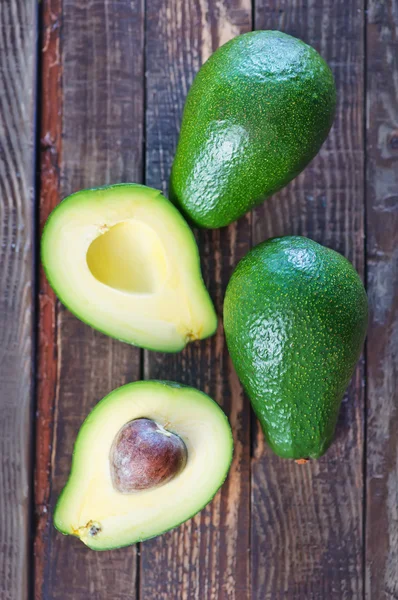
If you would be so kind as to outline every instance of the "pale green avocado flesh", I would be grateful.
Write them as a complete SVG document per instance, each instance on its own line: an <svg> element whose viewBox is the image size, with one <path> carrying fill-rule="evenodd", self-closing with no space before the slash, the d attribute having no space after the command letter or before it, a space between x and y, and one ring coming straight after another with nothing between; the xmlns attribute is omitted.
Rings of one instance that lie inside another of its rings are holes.
<svg viewBox="0 0 398 600"><path fill-rule="evenodd" d="M216 332L217 319L212 302L202 280L198 250L192 231L175 207L157 190L136 184L119 184L100 188L83 190L65 198L49 217L42 236L41 251L42 262L50 284L63 303L81 320L110 336L135 345L163 352L178 352L190 341L205 338Z"/></svg>
<svg viewBox="0 0 398 600"><path fill-rule="evenodd" d="M55 527L63 533L76 536L89 547L95 550L104 550L129 545L158 535L177 526L197 513L211 500L226 478L233 455L233 441L231 429L226 416L216 402L198 390L170 382L152 381L142 381L119 387L96 405L81 427L74 448L71 474L56 506L54 517ZM112 475L112 450L115 440L125 425L138 419L150 419L158 425L160 435L176 435L186 449L186 460L181 471L167 482L157 487L129 493L120 492L116 487Z"/></svg>

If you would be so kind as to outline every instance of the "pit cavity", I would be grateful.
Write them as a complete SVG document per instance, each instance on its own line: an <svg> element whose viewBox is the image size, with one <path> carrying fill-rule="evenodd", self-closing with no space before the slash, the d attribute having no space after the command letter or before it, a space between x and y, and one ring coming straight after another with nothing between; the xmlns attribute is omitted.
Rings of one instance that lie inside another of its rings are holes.
<svg viewBox="0 0 398 600"><path fill-rule="evenodd" d="M149 226L139 221L130 220L116 224L97 237L90 245L86 257L88 266L92 274L99 282L117 290L133 294L155 294L163 285L167 275L167 264L165 250L156 232Z"/></svg>

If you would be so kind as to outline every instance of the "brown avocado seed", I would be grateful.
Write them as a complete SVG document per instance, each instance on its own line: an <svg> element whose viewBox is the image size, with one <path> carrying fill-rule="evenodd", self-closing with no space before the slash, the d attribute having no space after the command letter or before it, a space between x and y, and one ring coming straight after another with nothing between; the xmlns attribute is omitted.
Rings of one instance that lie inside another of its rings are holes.
<svg viewBox="0 0 398 600"><path fill-rule="evenodd" d="M120 429L113 443L110 454L110 465L113 484L118 491L124 493L131 493L142 490L147 490L165 484L184 469L187 459L187 449L182 439L177 435L168 431L154 421L146 418L141 418L129 422Z"/></svg>

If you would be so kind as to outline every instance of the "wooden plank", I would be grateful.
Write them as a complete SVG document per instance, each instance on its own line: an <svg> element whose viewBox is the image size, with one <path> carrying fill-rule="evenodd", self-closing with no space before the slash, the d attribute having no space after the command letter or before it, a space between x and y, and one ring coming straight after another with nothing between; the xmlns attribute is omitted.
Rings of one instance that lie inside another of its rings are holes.
<svg viewBox="0 0 398 600"><path fill-rule="evenodd" d="M367 347L367 428L366 461L367 465L366 534L366 598L375 600L381 598L391 599L398 598L398 538L397 534L398 506L398 394L398 154L398 5L392 0L378 2L371 0L368 5L367 18L367 45L366 58L367 90L367 267L368 290L371 310Z"/></svg>
<svg viewBox="0 0 398 600"><path fill-rule="evenodd" d="M46 3L43 19L55 19L54 26L61 28L59 59L62 71L62 86L54 81L61 103L45 108L56 112L43 119L43 135L46 140L46 124L58 117L62 128L62 155L59 159L61 197L81 188L128 180L139 181L142 175L144 85L143 62L143 5L141 0L96 0L90 3L63 0L56 4ZM53 364L44 368L44 377L50 377L44 410L49 418L54 400L54 431L50 472L50 513L69 473L73 444L79 427L91 408L109 391L126 382L140 377L140 351L95 332L72 316L62 307L57 308L57 375L53 370ZM118 599L135 598L136 580L136 549L99 553L91 552L76 539L62 536L51 527L45 547L43 574L44 584L39 597L50 600L69 598ZM53 321L41 312L41 338L53 336ZM58 197L58 190L53 192L43 187L43 214L51 205L50 193ZM39 455L43 470L47 465L48 455ZM51 74L46 70L43 74L44 81ZM60 124L52 124L58 133ZM45 364L46 356L41 356L41 364ZM44 154L43 161L44 177L46 166ZM45 495L43 501L46 508L48 500ZM39 484L48 486L46 479ZM61 105L62 115L56 113Z"/></svg>
<svg viewBox="0 0 398 600"><path fill-rule="evenodd" d="M36 600L43 599L44 581L44 571L50 524L51 458L53 427L53 412L57 381L57 302L41 266L39 276L37 374L36 425L35 429L36 445L34 483L35 526L34 535L34 591ZM60 171L62 144L62 110L60 46L60 30L61 0L44 0L42 10L42 27L41 68L40 147L40 181L39 228L41 233L48 215L60 200Z"/></svg>
<svg viewBox="0 0 398 600"><path fill-rule="evenodd" d="M358 599L362 597L363 581L362 565L363 425L363 366L362 362L356 371L341 410L335 442L322 459L301 465L279 459L264 444L262 434L258 434L252 473L252 573L253 599L263 600L287 598L304 599ZM363 134L363 1L329 0L256 0L255 25L257 29L278 29L299 37L316 47L329 63L335 75L338 92L338 103L335 124L320 154L299 178L257 210L254 222L254 244L273 236L291 234L306 235L341 252L350 259L362 275L364 259Z"/></svg>
<svg viewBox="0 0 398 600"><path fill-rule="evenodd" d="M1 239L0 254L0 377L1 384L0 401L0 579L0 597L5 600L23 600L29 598L30 582L30 546L31 454L33 345L34 283L34 250L35 120L36 86L35 75L37 58L36 45L36 29L37 25L36 4L35 0L11 0L0 4L0 187L1 191L0 214Z"/></svg>
<svg viewBox="0 0 398 600"><path fill-rule="evenodd" d="M206 342L192 344L182 353L168 356L145 353L145 374L147 378L167 378L193 385L208 393L221 404L229 416L234 431L235 443L235 457L228 480L213 502L197 516L177 529L155 540L141 544L141 598L172 599L241 599L249 597L250 445L250 411L228 357L221 324L217 335ZM151 0L147 9L146 47L147 81L147 142L146 183L165 191L176 144L183 105L187 91L200 65L220 45L235 35L250 29L251 9L249 0L220 1L198 0ZM198 234L204 277L220 315L225 288L234 265L248 251L251 241L251 220L249 216L230 227L219 231L209 232L202 231Z"/></svg>

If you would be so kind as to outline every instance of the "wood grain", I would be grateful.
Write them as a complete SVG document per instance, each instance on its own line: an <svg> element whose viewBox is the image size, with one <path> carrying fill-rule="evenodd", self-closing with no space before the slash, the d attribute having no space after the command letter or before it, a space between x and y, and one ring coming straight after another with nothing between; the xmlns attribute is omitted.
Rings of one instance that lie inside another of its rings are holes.
<svg viewBox="0 0 398 600"><path fill-rule="evenodd" d="M183 353L168 356L145 353L145 377L150 378L166 378L192 385L206 392L221 404L229 416L235 436L235 456L228 480L211 504L197 516L174 531L141 546L141 569L140 580L141 598L163 600L194 599L202 600L225 599L237 600L250 597L249 560L250 494L250 410L229 360L221 324L217 335L207 341L190 345ZM232 37L251 28L251 8L249 0L218 1L152 0L147 5L146 49L147 78L146 155L146 183L165 191L176 144L184 100L193 78L200 66L217 47ZM225 288L234 265L249 250L251 242L251 220L250 215L230 227L217 231L198 234L204 276L220 316Z"/></svg>
<svg viewBox="0 0 398 600"><path fill-rule="evenodd" d="M368 5L366 66L367 82L367 268L368 291L371 312L367 346L367 428L366 463L367 467L366 524L366 599L398 599L398 350L398 4L392 0L378 2L371 0Z"/></svg>
<svg viewBox="0 0 398 600"><path fill-rule="evenodd" d="M142 177L144 102L143 46L144 20L143 5L140 0L95 0L88 2L81 0L62 0L62 4L53 7L56 22L60 28L60 58L63 82L56 93L61 96L62 113L49 118L62 119L62 155L59 160L60 178L60 195L65 196L81 188L121 181L140 181ZM115 387L140 377L140 351L101 335L80 322L63 308L59 306L57 320L57 367L54 414L54 434L52 447L50 512L69 474L73 444L80 425L96 402ZM100 553L89 551L77 539L62 536L51 527L46 546L42 596L45 600L70 599L134 599L136 586L136 548ZM48 328L47 335L52 336L52 322L42 312L42 329ZM57 104L47 109L58 111Z"/></svg>
<svg viewBox="0 0 398 600"><path fill-rule="evenodd" d="M36 444L34 482L35 527L34 532L34 591L36 600L41 600L43 596L46 555L50 523L51 457L55 397L57 382L57 301L40 266L39 281L38 314L38 325L36 422L35 430ZM41 234L47 217L60 200L60 170L62 146L62 78L60 55L61 0L43 0L42 13L41 68L40 145L40 178L39 233Z"/></svg>
<svg viewBox="0 0 398 600"><path fill-rule="evenodd" d="M1 191L0 214L0 379L1 383L0 406L0 598L7 600L24 600L29 597L30 583L30 541L31 457L33 344L34 286L34 196L36 72L36 3L32 0L12 0L0 4L0 187Z"/></svg>
<svg viewBox="0 0 398 600"><path fill-rule="evenodd" d="M360 599L363 591L362 553L363 437L363 363L357 369L343 403L334 444L321 460L302 465L279 459L264 445L262 433L258 433L252 472L252 578L253 600L302 599ZM335 124L320 154L294 182L256 211L254 222L254 244L275 235L298 234L305 235L339 251L350 259L362 275L364 266L363 125L363 17L362 1L328 0L256 0L255 25L257 29L278 29L299 37L316 47L329 63L334 73L338 91L338 103Z"/></svg>

